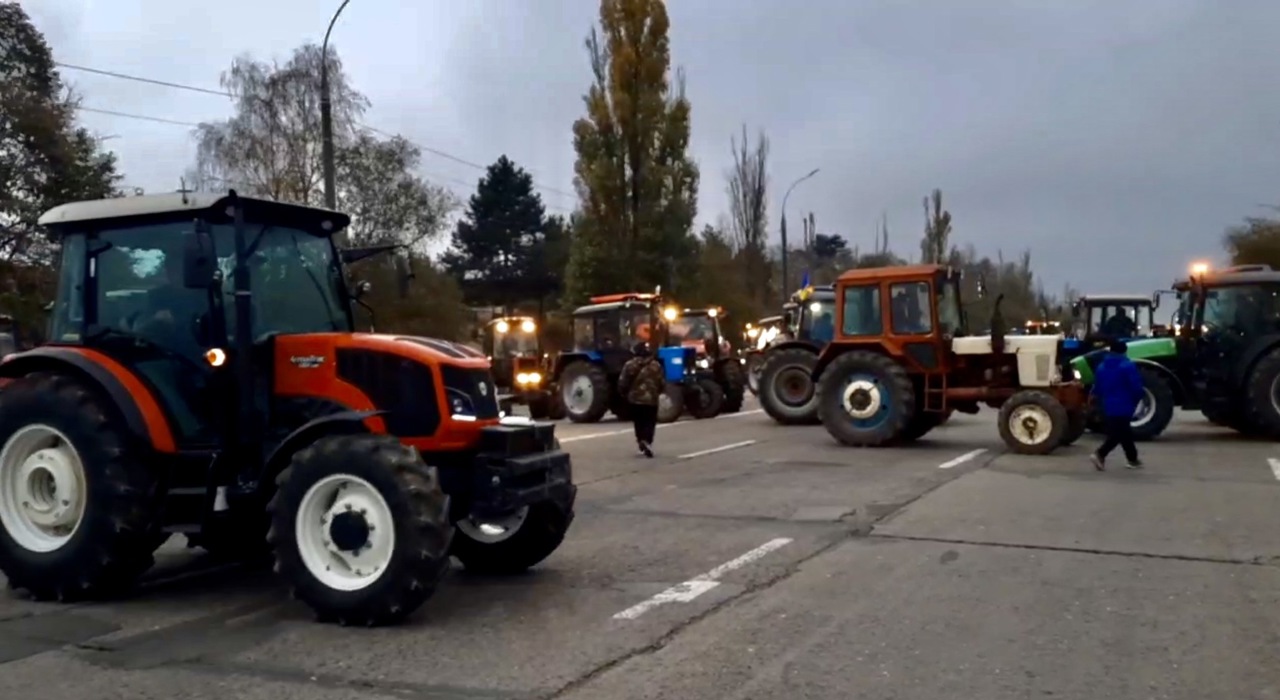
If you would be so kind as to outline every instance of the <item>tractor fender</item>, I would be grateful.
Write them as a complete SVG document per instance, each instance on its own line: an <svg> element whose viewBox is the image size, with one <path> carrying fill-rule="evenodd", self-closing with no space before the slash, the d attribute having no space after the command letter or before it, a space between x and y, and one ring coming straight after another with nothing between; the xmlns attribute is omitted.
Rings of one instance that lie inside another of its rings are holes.
<svg viewBox="0 0 1280 700"><path fill-rule="evenodd" d="M1176 405L1180 405L1186 400L1187 394L1186 388L1183 383L1174 372L1164 365L1148 359L1136 359L1132 361L1140 368L1148 368L1154 371L1166 380L1169 384L1173 392Z"/></svg>
<svg viewBox="0 0 1280 700"><path fill-rule="evenodd" d="M386 414L387 410L367 410L365 411L343 411L326 415L310 420L291 432L272 449L265 463L265 476L272 477L280 472L295 452L325 436L339 434L353 434L370 432L363 422L369 418Z"/></svg>
<svg viewBox="0 0 1280 700"><path fill-rule="evenodd" d="M1229 377L1230 385L1234 390L1244 387L1252 373L1254 367L1263 356L1280 345L1280 334L1269 334L1255 340L1245 347L1237 362L1233 364Z"/></svg>
<svg viewBox="0 0 1280 700"><path fill-rule="evenodd" d="M577 361L596 362L588 353L578 352L574 353L562 353L556 357L550 379L552 381L558 381L566 367L570 364Z"/></svg>
<svg viewBox="0 0 1280 700"><path fill-rule="evenodd" d="M64 346L46 346L8 356L0 366L0 379L12 379L36 372L56 372L74 377L107 399L131 436L148 445L157 452L171 454L177 451L175 439L167 417L152 392L135 373L122 364L102 353L88 348Z"/></svg>
<svg viewBox="0 0 1280 700"><path fill-rule="evenodd" d="M822 346L820 350L814 350L819 353L818 359L811 373L811 378L815 383L819 381L825 368L839 356L854 350L874 353L889 356L889 354L881 344L874 342L869 343L847 344L828 343ZM900 360L892 358L896 362Z"/></svg>

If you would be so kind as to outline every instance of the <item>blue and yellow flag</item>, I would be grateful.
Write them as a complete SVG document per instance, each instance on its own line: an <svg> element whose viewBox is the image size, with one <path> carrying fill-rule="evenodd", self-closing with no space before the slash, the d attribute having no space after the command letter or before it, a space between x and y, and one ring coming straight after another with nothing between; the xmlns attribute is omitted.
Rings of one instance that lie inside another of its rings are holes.
<svg viewBox="0 0 1280 700"><path fill-rule="evenodd" d="M808 299L813 294L814 290L810 280L810 273L808 269L806 269L803 275L798 296L802 300Z"/></svg>

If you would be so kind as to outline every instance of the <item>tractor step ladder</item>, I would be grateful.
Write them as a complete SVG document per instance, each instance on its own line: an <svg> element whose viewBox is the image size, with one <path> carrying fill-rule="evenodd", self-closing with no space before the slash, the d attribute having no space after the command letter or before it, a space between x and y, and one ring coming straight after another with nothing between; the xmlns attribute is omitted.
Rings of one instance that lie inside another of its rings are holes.
<svg viewBox="0 0 1280 700"><path fill-rule="evenodd" d="M946 374L925 373L924 378L924 403L923 410L927 411L940 412L944 411L946 407Z"/></svg>

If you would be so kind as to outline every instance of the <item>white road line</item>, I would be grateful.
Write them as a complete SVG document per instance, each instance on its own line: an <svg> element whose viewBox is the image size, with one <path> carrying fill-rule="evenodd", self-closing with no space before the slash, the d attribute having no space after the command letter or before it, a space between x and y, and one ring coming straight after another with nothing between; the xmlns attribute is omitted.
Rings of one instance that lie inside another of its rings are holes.
<svg viewBox="0 0 1280 700"><path fill-rule="evenodd" d="M984 448L971 451L939 465L938 468L943 469L950 469L973 459L988 451Z"/></svg>
<svg viewBox="0 0 1280 700"><path fill-rule="evenodd" d="M562 444L578 441L618 435L629 434L634 431L630 428L626 429L564 437L559 439ZM747 415L762 413L764 409L753 409L755 410L745 411L738 413L720 415L710 420L732 418ZM659 429L670 427L702 423L706 421L680 421L673 423L661 424L656 427Z"/></svg>
<svg viewBox="0 0 1280 700"><path fill-rule="evenodd" d="M755 444L757 440L747 440L720 446L678 456L677 459L683 460L690 459L720 452L739 448Z"/></svg>
<svg viewBox="0 0 1280 700"><path fill-rule="evenodd" d="M625 620L634 620L646 612L660 605L671 602L689 602L719 585L718 579L726 574L743 567L792 542L791 538L776 538L740 556L688 581L676 585L640 603L614 615L612 619Z"/></svg>
<svg viewBox="0 0 1280 700"><path fill-rule="evenodd" d="M1274 458L1269 458L1268 462L1271 468L1276 479L1280 481L1280 459Z"/></svg>

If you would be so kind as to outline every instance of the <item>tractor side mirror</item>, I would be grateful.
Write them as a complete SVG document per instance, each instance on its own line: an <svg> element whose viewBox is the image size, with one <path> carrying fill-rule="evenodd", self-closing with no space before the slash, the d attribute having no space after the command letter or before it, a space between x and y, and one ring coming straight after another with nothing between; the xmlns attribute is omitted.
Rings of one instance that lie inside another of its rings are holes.
<svg viewBox="0 0 1280 700"><path fill-rule="evenodd" d="M1078 318L1081 314L1081 305L1079 301L1072 303L1071 312L1073 318Z"/></svg>
<svg viewBox="0 0 1280 700"><path fill-rule="evenodd" d="M198 230L182 233L183 265L183 285L189 289L208 289L213 285L218 269L213 249L212 242L207 233Z"/></svg>

